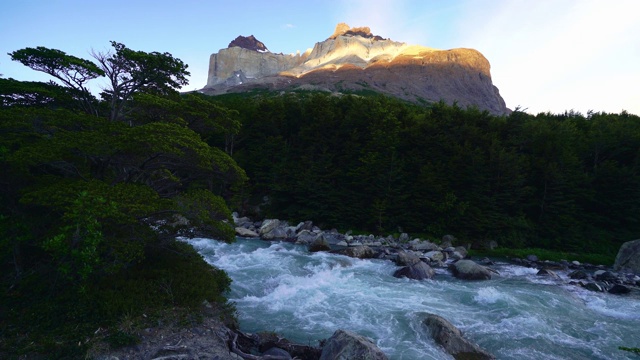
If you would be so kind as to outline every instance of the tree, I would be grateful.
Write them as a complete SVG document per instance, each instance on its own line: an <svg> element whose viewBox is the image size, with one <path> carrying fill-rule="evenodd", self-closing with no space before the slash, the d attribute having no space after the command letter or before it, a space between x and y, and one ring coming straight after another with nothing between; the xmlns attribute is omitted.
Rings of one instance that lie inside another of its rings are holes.
<svg viewBox="0 0 640 360"><path fill-rule="evenodd" d="M55 49L51 49L39 46L35 48L26 48L9 53L12 60L20 62L34 70L46 73L54 77L62 82L66 86L77 91L82 109L89 114L97 115L95 98L88 89L86 85L88 81L104 75L106 73L94 63L88 60L69 55L62 51Z"/></svg>
<svg viewBox="0 0 640 360"><path fill-rule="evenodd" d="M109 102L109 117L110 121L123 120L125 106L136 92L147 92L164 95L174 92L182 86L188 84L187 76L191 74L186 70L188 66L179 59L175 58L169 53L135 51L127 48L124 44L112 41L114 52L92 52L93 57L98 61L98 65L109 81L109 88L105 89L101 96Z"/></svg>

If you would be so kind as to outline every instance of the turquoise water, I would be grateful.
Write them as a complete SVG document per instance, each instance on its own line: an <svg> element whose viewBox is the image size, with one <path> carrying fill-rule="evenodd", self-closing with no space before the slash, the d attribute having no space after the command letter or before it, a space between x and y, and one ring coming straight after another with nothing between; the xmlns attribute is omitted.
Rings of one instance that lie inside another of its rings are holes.
<svg viewBox="0 0 640 360"><path fill-rule="evenodd" d="M617 346L640 347L640 298L597 293L536 276L536 270L502 263L491 266L502 274L489 281L468 282L455 279L445 269L437 269L435 279L422 281L395 278L391 276L398 267L385 260L362 260L326 253L308 253L306 247L239 238L233 245L209 239L188 240L211 264L227 271L233 282L229 297L237 305L241 330L249 332L274 331L297 343L317 345L319 340L329 338L336 329L347 329L372 338L390 359L452 359L436 345L422 326L423 312L441 315L462 330L465 336L501 359L638 359L636 355L619 350Z"/></svg>

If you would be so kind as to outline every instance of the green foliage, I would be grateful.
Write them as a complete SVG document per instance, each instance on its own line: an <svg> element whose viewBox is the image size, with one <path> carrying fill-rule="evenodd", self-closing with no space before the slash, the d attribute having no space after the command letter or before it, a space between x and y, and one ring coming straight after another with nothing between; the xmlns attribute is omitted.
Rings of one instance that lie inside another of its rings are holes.
<svg viewBox="0 0 640 360"><path fill-rule="evenodd" d="M251 179L243 203L245 213L260 208L264 215L297 221L309 219L329 227L387 233L399 230L439 237L449 232L465 242L496 240L503 246L544 248L584 253L599 253L611 256L623 242L637 237L640 227L637 214L640 210L640 118L627 114L590 113L587 117L577 113L531 115L517 111L506 117L497 117L473 108L465 109L440 103L421 106L379 96L332 95L321 93L274 94L256 92L215 97L220 104L238 111L242 127L237 135L233 155Z"/></svg>

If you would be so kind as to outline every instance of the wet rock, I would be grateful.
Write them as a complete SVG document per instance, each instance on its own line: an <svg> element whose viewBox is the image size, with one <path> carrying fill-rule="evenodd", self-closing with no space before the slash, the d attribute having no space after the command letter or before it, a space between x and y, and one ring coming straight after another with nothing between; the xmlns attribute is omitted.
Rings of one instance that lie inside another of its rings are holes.
<svg viewBox="0 0 640 360"><path fill-rule="evenodd" d="M450 265L449 267L455 277L460 279L469 280L487 280L491 279L491 271L485 267L481 265L477 264L471 260L460 260L455 263Z"/></svg>
<svg viewBox="0 0 640 360"><path fill-rule="evenodd" d="M596 280L605 281L614 281L618 279L617 275L609 271L602 270L598 270L594 272L593 276Z"/></svg>
<svg viewBox="0 0 640 360"><path fill-rule="evenodd" d="M446 352L450 354L456 359L475 359L479 360L490 359L495 359L495 357L483 349L463 337L461 331L448 321L440 316L433 314L428 314L423 323L435 341L444 348Z"/></svg>
<svg viewBox="0 0 640 360"><path fill-rule="evenodd" d="M410 245L410 249L416 251L428 251L437 250L439 246L435 244L428 241L422 241L418 239L414 239L409 243Z"/></svg>
<svg viewBox="0 0 640 360"><path fill-rule="evenodd" d="M337 330L326 342L322 349L320 360L388 360L387 356L369 339L355 333L345 330Z"/></svg>
<svg viewBox="0 0 640 360"><path fill-rule="evenodd" d="M588 290L596 292L604 292L604 290L600 285L596 283L591 282L586 284L583 287Z"/></svg>
<svg viewBox="0 0 640 360"><path fill-rule="evenodd" d="M397 254L396 259L395 261L397 265L402 266L408 266L421 262L420 258L412 252L400 251Z"/></svg>
<svg viewBox="0 0 640 360"><path fill-rule="evenodd" d="M625 285L617 284L612 287L612 288L608 290L609 293L614 294L626 294L631 292L631 289Z"/></svg>
<svg viewBox="0 0 640 360"><path fill-rule="evenodd" d="M555 279L559 279L560 277L553 271L549 269L543 268L544 269L539 270L537 274L539 276L543 276L550 277Z"/></svg>
<svg viewBox="0 0 640 360"><path fill-rule="evenodd" d="M331 247L329 243L325 238L325 237L321 235L321 236L317 237L313 242L309 244L308 249L310 252L327 251L331 250Z"/></svg>
<svg viewBox="0 0 640 360"><path fill-rule="evenodd" d="M248 229L243 227L236 227L235 230L236 235L242 237L257 237L260 235L254 231Z"/></svg>
<svg viewBox="0 0 640 360"><path fill-rule="evenodd" d="M538 257L536 255L532 254L526 256L526 260L530 261L531 262L535 262L539 261Z"/></svg>
<svg viewBox="0 0 640 360"><path fill-rule="evenodd" d="M640 274L640 239L637 240L629 241L622 244L619 250L614 263L614 270L619 271L625 269L634 273Z"/></svg>
<svg viewBox="0 0 640 360"><path fill-rule="evenodd" d="M368 246L362 245L363 246L349 247L336 252L353 258L366 259L374 258L376 254L375 251Z"/></svg>
<svg viewBox="0 0 640 360"><path fill-rule="evenodd" d="M292 359L291 354L289 354L286 350L276 347L272 347L266 351L261 355L266 356L270 356L277 357L284 360L287 359Z"/></svg>
<svg viewBox="0 0 640 360"><path fill-rule="evenodd" d="M435 262L447 260L446 259L445 253L444 253L440 251L430 251L426 253L425 252L424 257L429 259L431 261Z"/></svg>
<svg viewBox="0 0 640 360"><path fill-rule="evenodd" d="M262 222L262 223L259 229L259 232L260 236L263 236L271 231L280 225L280 220L276 219L267 219Z"/></svg>
<svg viewBox="0 0 640 360"><path fill-rule="evenodd" d="M572 272L568 275L571 279L579 280L582 279L588 279L589 277L589 276L585 271L581 270L577 270Z"/></svg>
<svg viewBox="0 0 640 360"><path fill-rule="evenodd" d="M393 276L397 278L406 277L410 279L421 280L427 279L431 279L435 275L435 271L428 265L421 261L413 265L407 266L400 269L394 272Z"/></svg>
<svg viewBox="0 0 640 360"><path fill-rule="evenodd" d="M299 244L309 244L316 240L317 237L318 239L318 234L315 233L308 230L303 230L298 233L298 234L296 238L296 243Z"/></svg>

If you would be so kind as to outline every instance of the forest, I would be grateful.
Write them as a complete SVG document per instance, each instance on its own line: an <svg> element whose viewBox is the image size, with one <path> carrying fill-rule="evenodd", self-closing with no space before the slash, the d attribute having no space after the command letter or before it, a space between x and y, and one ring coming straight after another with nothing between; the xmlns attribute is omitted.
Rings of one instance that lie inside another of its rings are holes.
<svg viewBox="0 0 640 360"><path fill-rule="evenodd" d="M166 308L197 308L204 299L218 305L222 317L233 318L233 309L223 296L231 281L222 270L211 269L193 249L175 238L179 236L204 236L233 242L232 211L258 219L271 217L295 221L311 220L325 228L384 234L406 233L436 239L451 233L466 244L493 241L506 248L527 247L610 254L623 242L639 237L640 229L640 117L627 113L577 112L529 114L516 108L509 116L493 116L487 112L440 103L414 104L375 94L333 94L318 92L273 93L265 90L211 97L196 93L178 93L188 77L187 65L167 53L135 51L113 41L111 51L93 54L93 60L82 59L51 48L25 48L9 54L13 60L50 75L56 82L28 82L0 77L0 247L1 323L0 358L40 352L55 358L76 357L91 346L90 335L99 325L109 329L102 337L116 346L137 341L118 324L141 314L161 314ZM101 78L107 84L98 98L90 92L88 83Z"/></svg>
<svg viewBox="0 0 640 360"><path fill-rule="evenodd" d="M265 216L298 221L312 219L326 227L383 234L403 232L423 235L436 240L451 233L466 244L495 240L501 246L514 248L531 247L580 252L615 253L621 243L636 238L640 232L640 117L624 112L617 114L590 112L585 115L572 111L561 114L543 113L532 115L517 109L508 116L497 117L473 108L465 109L440 103L417 105L382 96L336 95L320 93L256 94L230 94L215 98L222 106L238 111L241 127L232 142L219 136L214 145L226 147L250 178L240 210L251 215L257 204Z"/></svg>

